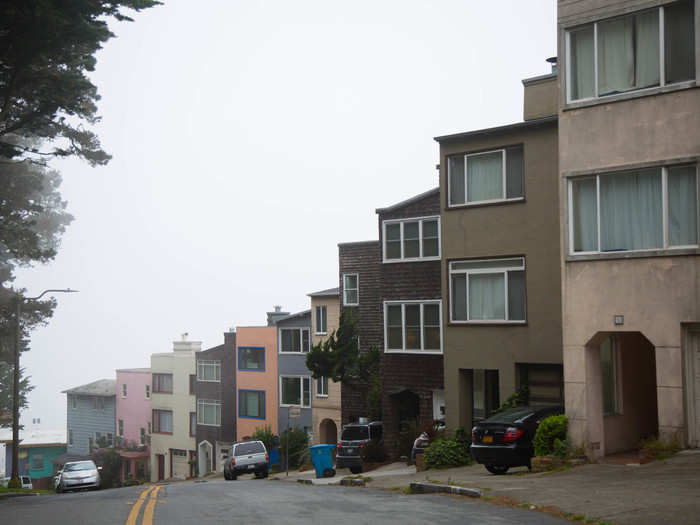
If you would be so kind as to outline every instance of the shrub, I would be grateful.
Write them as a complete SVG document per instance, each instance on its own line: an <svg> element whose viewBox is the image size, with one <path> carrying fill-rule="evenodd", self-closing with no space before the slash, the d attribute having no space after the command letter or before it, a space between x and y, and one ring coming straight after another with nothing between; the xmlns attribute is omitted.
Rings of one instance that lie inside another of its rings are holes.
<svg viewBox="0 0 700 525"><path fill-rule="evenodd" d="M454 440L460 443L464 446L468 448L471 443L471 435L464 427L460 426L455 431L455 435Z"/></svg>
<svg viewBox="0 0 700 525"><path fill-rule="evenodd" d="M462 442L456 440L438 439L429 445L424 451L425 464L427 468L443 468L466 465L470 463L469 447Z"/></svg>
<svg viewBox="0 0 700 525"><path fill-rule="evenodd" d="M571 445L568 439L562 440L558 438L554 438L552 455L563 459L568 457L571 453Z"/></svg>
<svg viewBox="0 0 700 525"><path fill-rule="evenodd" d="M556 438L562 441L566 440L567 434L567 418L565 414L550 416L542 420L538 427L533 440L534 450L536 456L542 456L554 454L554 446Z"/></svg>
<svg viewBox="0 0 700 525"><path fill-rule="evenodd" d="M677 436L674 436L669 442L658 438L655 436L651 436L651 437L644 439L640 442L640 448L649 452L649 453L653 459L665 459L678 452L681 448L680 443Z"/></svg>
<svg viewBox="0 0 700 525"><path fill-rule="evenodd" d="M287 440L289 440L289 468L295 468L302 464L305 455L308 451L308 435L302 428L294 428L284 431L280 437L280 455L283 455L287 453ZM285 465L284 461L281 465Z"/></svg>
<svg viewBox="0 0 700 525"><path fill-rule="evenodd" d="M102 488L110 488L119 486L120 482L121 459L117 451L111 448L106 448L104 449L100 449L93 453L92 458L96 465L102 467L100 475L101 484Z"/></svg>
<svg viewBox="0 0 700 525"><path fill-rule="evenodd" d="M366 461L376 463L380 463L385 461L387 456L384 447L379 440L371 439L363 449L363 457Z"/></svg>
<svg viewBox="0 0 700 525"><path fill-rule="evenodd" d="M256 428L250 439L254 440L261 441L264 445L268 451L278 447L279 439L272 431L271 426L267 425L265 426Z"/></svg>
<svg viewBox="0 0 700 525"><path fill-rule="evenodd" d="M500 407L493 411L491 415L494 415L511 408L515 408L519 406L524 406L528 404L529 398L529 389L527 385L523 385L515 392L508 397Z"/></svg>

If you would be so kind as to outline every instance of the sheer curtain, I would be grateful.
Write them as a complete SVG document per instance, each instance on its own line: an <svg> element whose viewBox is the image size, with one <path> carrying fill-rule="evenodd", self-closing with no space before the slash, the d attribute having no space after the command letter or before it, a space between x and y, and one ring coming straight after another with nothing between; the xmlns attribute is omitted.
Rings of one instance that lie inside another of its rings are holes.
<svg viewBox="0 0 700 525"><path fill-rule="evenodd" d="M594 66L594 32L592 26L582 30L570 33L571 59L572 62L571 67L571 100L593 97L595 95L594 90L595 75Z"/></svg>
<svg viewBox="0 0 700 525"><path fill-rule="evenodd" d="M691 166L668 168L668 229L670 246L694 245L698 243L697 220L698 222L697 207L696 166Z"/></svg>
<svg viewBox="0 0 700 525"><path fill-rule="evenodd" d="M598 23L598 90L601 95L624 91L634 87L635 75L634 48L634 20L631 16L604 22Z"/></svg>
<svg viewBox="0 0 700 525"><path fill-rule="evenodd" d="M590 179L577 180L572 182L573 232L573 240L574 252L591 251L598 251L597 226L597 201L596 178L588 178Z"/></svg>
<svg viewBox="0 0 700 525"><path fill-rule="evenodd" d="M467 158L467 197L469 202L475 202L488 200L501 199L504 197L503 186L503 156L501 151L491 153L475 155Z"/></svg>
<svg viewBox="0 0 700 525"><path fill-rule="evenodd" d="M505 294L504 273L496 274L471 274L469 277L469 316L470 320L492 320L505 319Z"/></svg>
<svg viewBox="0 0 700 525"><path fill-rule="evenodd" d="M600 176L600 209L601 251L617 251L658 248L663 248L662 196L661 169L652 169L643 171Z"/></svg>
<svg viewBox="0 0 700 525"><path fill-rule="evenodd" d="M641 88L659 85L660 81L659 52L660 54L659 23L659 12L657 8L652 10L635 16L636 44L635 68L636 72L635 83L635 88Z"/></svg>

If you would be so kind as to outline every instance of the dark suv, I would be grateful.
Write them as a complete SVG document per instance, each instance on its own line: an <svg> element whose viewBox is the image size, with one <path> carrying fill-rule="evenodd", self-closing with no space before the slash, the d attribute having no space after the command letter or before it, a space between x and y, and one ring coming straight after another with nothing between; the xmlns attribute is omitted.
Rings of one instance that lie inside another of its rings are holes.
<svg viewBox="0 0 700 525"><path fill-rule="evenodd" d="M363 464L362 453L364 447L368 444L370 440L375 440L381 443L383 432L383 422L372 422L370 423L355 423L344 426L342 430L340 440L337 444L336 465L337 468L349 468L354 475L362 472Z"/></svg>

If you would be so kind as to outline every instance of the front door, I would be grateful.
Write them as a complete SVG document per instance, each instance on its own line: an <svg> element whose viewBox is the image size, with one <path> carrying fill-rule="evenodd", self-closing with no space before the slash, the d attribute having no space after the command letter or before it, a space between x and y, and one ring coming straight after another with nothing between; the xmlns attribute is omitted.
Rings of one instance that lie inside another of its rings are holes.
<svg viewBox="0 0 700 525"><path fill-rule="evenodd" d="M157 454L156 457L157 457L158 467L158 481L163 481L165 478L165 458L163 454Z"/></svg>
<svg viewBox="0 0 700 525"><path fill-rule="evenodd" d="M186 450L171 449L172 471L171 477L177 479L186 479L189 474L189 467Z"/></svg>

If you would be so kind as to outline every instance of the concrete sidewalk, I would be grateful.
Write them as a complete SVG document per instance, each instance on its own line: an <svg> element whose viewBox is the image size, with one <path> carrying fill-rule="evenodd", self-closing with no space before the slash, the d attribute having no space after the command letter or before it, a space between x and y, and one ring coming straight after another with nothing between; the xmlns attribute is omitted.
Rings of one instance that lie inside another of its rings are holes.
<svg viewBox="0 0 700 525"><path fill-rule="evenodd" d="M285 472L270 476L283 481L288 481L297 482L297 480L310 480L312 485L326 485L339 484L341 479L348 476L353 476L349 469L338 469L335 477L331 478L323 478L317 479L314 469L303 472L290 472L288 477ZM383 466L369 472L364 472L360 475L364 477L370 477L373 479L398 477L415 475L416 471L415 466L408 466L404 463L399 462Z"/></svg>

